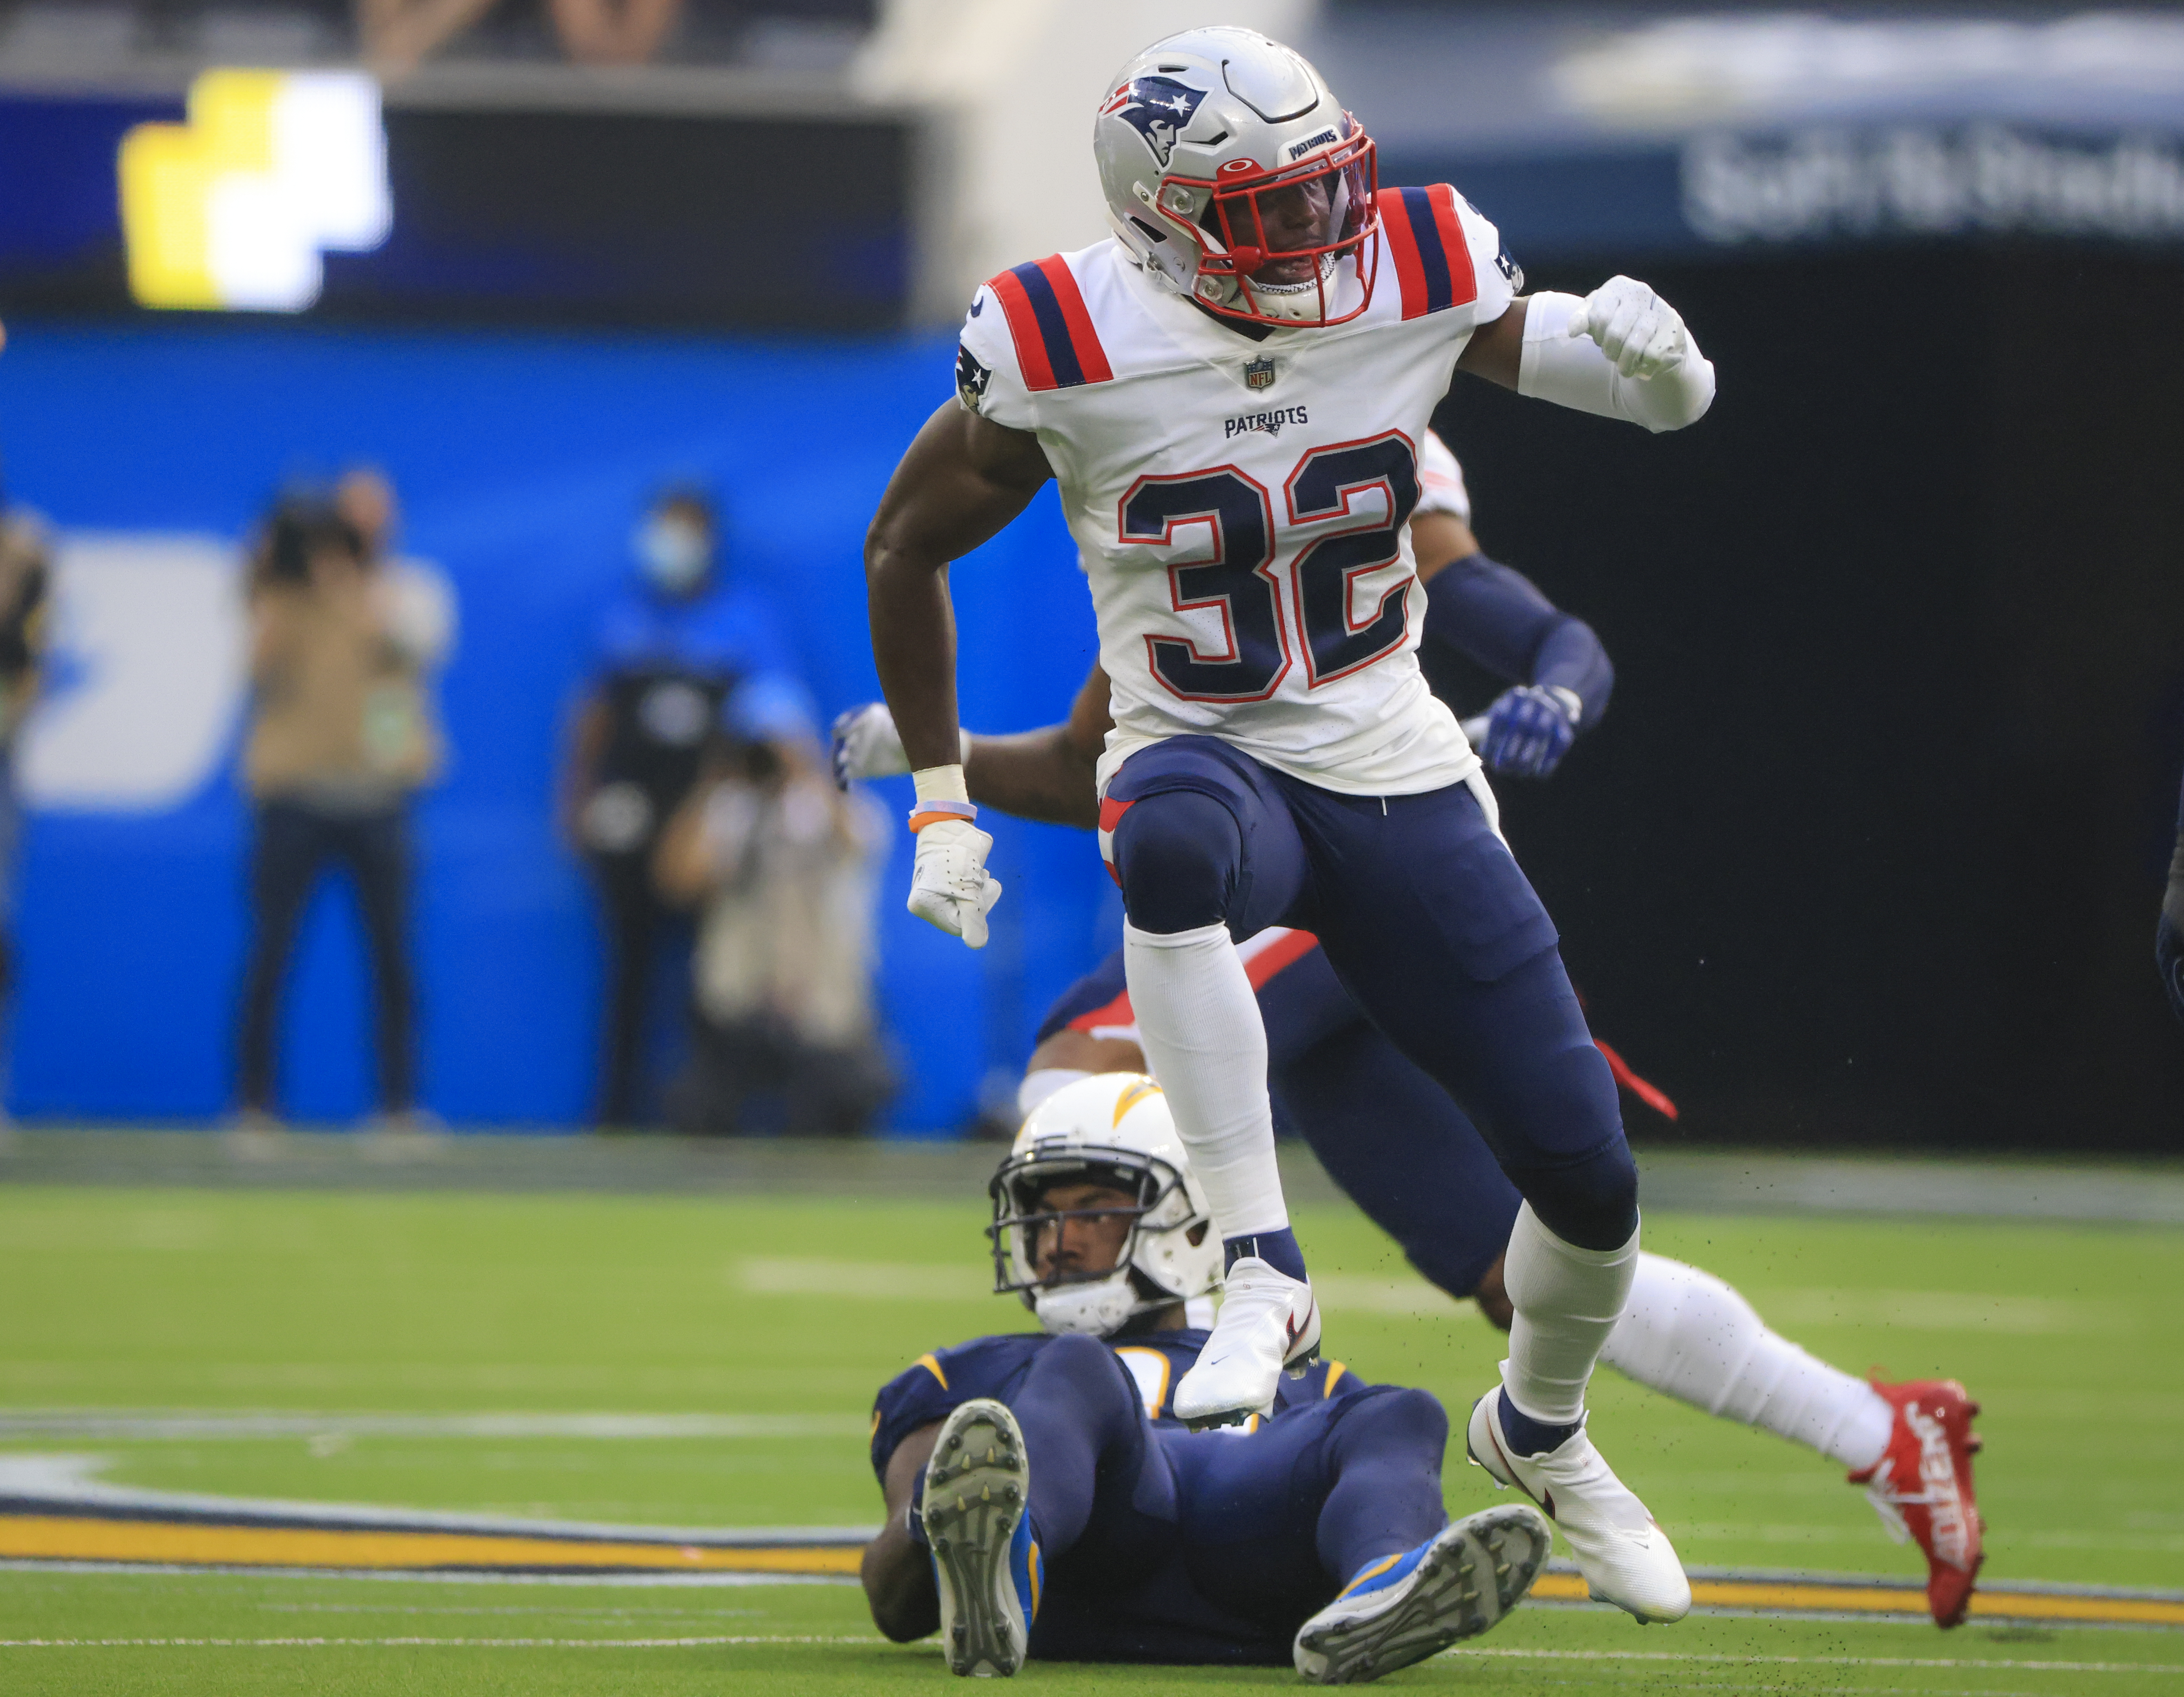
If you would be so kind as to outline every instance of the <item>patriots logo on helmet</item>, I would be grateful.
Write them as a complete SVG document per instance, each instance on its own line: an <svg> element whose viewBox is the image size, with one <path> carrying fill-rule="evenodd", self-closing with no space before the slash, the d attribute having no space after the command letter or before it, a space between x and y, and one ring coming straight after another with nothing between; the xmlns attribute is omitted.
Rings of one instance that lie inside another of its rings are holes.
<svg viewBox="0 0 2184 1697"><path fill-rule="evenodd" d="M1206 92L1161 75L1138 77L1114 92L1102 109L1103 115L1117 116L1139 131L1162 170L1167 167L1178 137L1189 126Z"/></svg>

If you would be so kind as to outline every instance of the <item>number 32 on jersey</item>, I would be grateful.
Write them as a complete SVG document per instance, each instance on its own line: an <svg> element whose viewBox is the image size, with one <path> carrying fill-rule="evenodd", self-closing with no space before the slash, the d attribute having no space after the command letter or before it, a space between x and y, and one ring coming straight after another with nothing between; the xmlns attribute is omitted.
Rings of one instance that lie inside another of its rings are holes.
<svg viewBox="0 0 2184 1697"><path fill-rule="evenodd" d="M1386 589L1361 620L1353 607L1355 579L1398 563L1403 528L1419 497L1413 445L1401 432L1390 432L1370 439L1313 449L1300 460L1282 486L1287 522L1278 530L1271 492L1232 465L1193 472L1141 477L1120 503L1119 541L1173 548L1182 530L1210 528L1211 555L1169 564L1172 602L1178 611L1217 610L1226 637L1225 653L1205 654L1188 637L1146 636L1150 668L1166 688L1181 699L1213 703L1268 699L1300 659L1312 688L1351 673L1403 647L1409 576ZM1351 518L1362 493L1380 489L1385 511L1329 531L1322 524ZM1288 551L1284 533L1304 526L1319 533L1297 551L1285 576L1277 570L1277 555Z"/></svg>

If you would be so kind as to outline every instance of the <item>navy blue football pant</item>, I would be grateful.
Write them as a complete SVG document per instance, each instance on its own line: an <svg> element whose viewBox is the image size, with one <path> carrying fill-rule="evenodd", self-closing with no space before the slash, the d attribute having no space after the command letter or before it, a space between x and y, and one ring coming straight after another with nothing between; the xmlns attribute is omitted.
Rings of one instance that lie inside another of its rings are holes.
<svg viewBox="0 0 2184 1697"><path fill-rule="evenodd" d="M1268 976L1256 990L1269 1051L1269 1080L1278 1128L1303 1138L1338 1186L1397 1243L1424 1276L1458 1299L1469 1297L1507 1247L1522 1198L1462 1110L1373 1027L1337 979L1323 951L1315 946ZM1087 1030L1126 993L1123 956L1118 948L1060 997L1038 1032L1040 1042L1072 1022Z"/></svg>
<svg viewBox="0 0 2184 1697"><path fill-rule="evenodd" d="M1296 1629L1363 1566L1421 1543L1446 1524L1440 1475L1448 1426L1440 1403L1425 1392L1383 1386L1283 1411L1254 1430L1195 1433L1151 1426L1135 1383L1109 1348L1089 1337L1062 1337L1042 1350L1010 1404L1025 1435L1034 1527L1045 1564L1045 1585L1029 1653L1043 1660L1287 1664Z"/></svg>
<svg viewBox="0 0 2184 1697"><path fill-rule="evenodd" d="M1166 934L1221 923L1239 940L1278 924L1315 932L1339 980L1391 1043L1466 1109L1506 1174L1550 1230L1578 1246L1602 1251L1622 1246L1637 1226L1636 1172L1623 1135L1614 1082L1590 1035L1559 957L1553 924L1471 790L1462 784L1403 797L1340 795L1272 770L1215 738L1174 737L1132 755L1108 784L1102 812L1130 921L1142 930Z"/></svg>

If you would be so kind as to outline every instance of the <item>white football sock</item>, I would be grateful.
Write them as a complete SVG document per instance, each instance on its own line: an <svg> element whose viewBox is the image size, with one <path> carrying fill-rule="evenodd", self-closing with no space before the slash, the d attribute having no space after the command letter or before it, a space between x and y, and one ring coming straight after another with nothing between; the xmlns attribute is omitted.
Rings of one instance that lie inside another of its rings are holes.
<svg viewBox="0 0 2184 1697"><path fill-rule="evenodd" d="M1094 1075L1084 1069L1063 1068L1042 1068L1028 1071L1020 1083L1017 1102L1020 1119L1028 1118L1032 1112L1050 1097L1064 1087Z"/></svg>
<svg viewBox="0 0 2184 1697"><path fill-rule="evenodd" d="M1125 921L1124 954L1127 983L1148 1066L1163 1091L1223 1238L1283 1230L1289 1223L1276 1158L1267 1079L1268 1052L1262 1020L1251 985L1225 925L1217 924L1173 934L1145 933Z"/></svg>
<svg viewBox="0 0 2184 1697"><path fill-rule="evenodd" d="M1893 1410L1871 1387L1820 1361L1767 1328L1749 1302L1725 1282L1698 1269L1658 1255L1643 1254L1624 1315L1602 1353L1602 1360L1631 1378L1716 1415L1762 1427L1830 1456L1855 1472L1875 1465L1886 1450L1893 1427Z"/></svg>
<svg viewBox="0 0 2184 1697"><path fill-rule="evenodd" d="M1505 1261L1504 1285L1514 1310L1507 1359L1501 1364L1506 1395L1521 1414L1549 1425L1572 1425L1584 1415L1585 1386L1604 1344L1624 1311L1638 1256L1639 1231L1618 1248L1595 1252L1568 1243L1545 1227L1527 1203L1519 1209Z"/></svg>

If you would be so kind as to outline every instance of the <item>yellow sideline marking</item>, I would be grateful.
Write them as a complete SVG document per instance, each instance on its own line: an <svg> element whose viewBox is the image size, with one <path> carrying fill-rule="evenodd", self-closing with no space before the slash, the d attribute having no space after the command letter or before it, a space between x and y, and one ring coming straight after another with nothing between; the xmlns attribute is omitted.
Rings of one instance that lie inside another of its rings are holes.
<svg viewBox="0 0 2184 1697"><path fill-rule="evenodd" d="M391 1569L467 1567L716 1571L848 1576L859 1571L860 1546L738 1548L447 1532L196 1525L59 1516L0 1516L0 1558L159 1562L173 1564Z"/></svg>
<svg viewBox="0 0 2184 1697"><path fill-rule="evenodd" d="M1801 1581L1701 1580L1691 1582L1695 1605L1726 1608L1925 1616L1929 1610L1923 1589ZM2067 1622L2184 1627L2184 1602L2153 1599L1975 1592L1969 1613L1975 1617ZM1587 1601L1591 1594L1583 1578L1573 1573L1541 1574L1529 1594L1541 1601Z"/></svg>
<svg viewBox="0 0 2184 1697"><path fill-rule="evenodd" d="M276 1567L349 1570L733 1572L847 1577L858 1572L862 1547L858 1543L736 1546L478 1532L183 1523L160 1520L0 1514L0 1560L159 1564L175 1566ZM1922 1588L1809 1579L1702 1578L1692 1581L1693 1601L1698 1607L1925 1618L1928 1605ZM2014 1592L1975 1592L1969 1610L1973 1618L2048 1623L2184 1627L2184 1599ZM1559 1571L1541 1574L1530 1594L1544 1602L1588 1601L1590 1592L1580 1575Z"/></svg>

